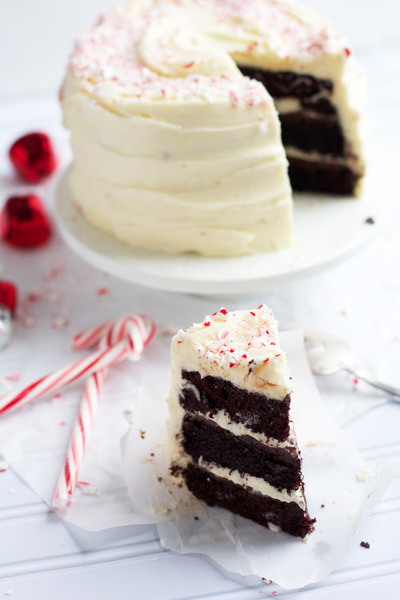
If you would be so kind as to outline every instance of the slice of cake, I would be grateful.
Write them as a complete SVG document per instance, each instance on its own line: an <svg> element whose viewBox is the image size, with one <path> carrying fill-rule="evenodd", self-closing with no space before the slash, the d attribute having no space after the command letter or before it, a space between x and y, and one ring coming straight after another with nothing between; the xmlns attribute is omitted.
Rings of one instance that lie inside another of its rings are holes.
<svg viewBox="0 0 400 600"><path fill-rule="evenodd" d="M172 376L169 406L168 434L171 457L171 472L178 483L184 483L194 495L208 504L222 507L272 529L277 528L295 536L303 537L313 529L313 521L308 514L302 479L301 459L290 414L290 402L291 384L285 354L279 347L277 324L270 310L262 304L257 310L230 312L223 309L185 331L179 331L172 340Z"/></svg>

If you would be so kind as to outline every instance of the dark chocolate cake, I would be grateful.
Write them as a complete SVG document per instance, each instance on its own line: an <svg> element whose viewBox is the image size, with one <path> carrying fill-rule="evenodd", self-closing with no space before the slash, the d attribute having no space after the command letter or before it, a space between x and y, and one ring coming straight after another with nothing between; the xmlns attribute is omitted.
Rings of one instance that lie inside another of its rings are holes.
<svg viewBox="0 0 400 600"><path fill-rule="evenodd" d="M172 342L172 385L169 403L170 415L168 426L171 449L171 470L178 483L184 483L195 496L210 505L220 506L273 530L279 529L302 538L313 530L313 521L308 514L303 485L300 454L290 413L291 384L285 356L279 347L276 322L268 308L263 305L254 311L240 311L229 313L223 309L184 332L178 332Z"/></svg>
<svg viewBox="0 0 400 600"><path fill-rule="evenodd" d="M281 124L282 138L289 164L289 176L293 190L325 192L341 195L351 195L355 193L357 184L364 173L364 169L357 159L349 142L345 137L339 115L334 102L334 84L330 79L319 78L306 74L289 71L271 71L258 68L244 66L239 68L244 75L262 82L273 98L278 111Z"/></svg>

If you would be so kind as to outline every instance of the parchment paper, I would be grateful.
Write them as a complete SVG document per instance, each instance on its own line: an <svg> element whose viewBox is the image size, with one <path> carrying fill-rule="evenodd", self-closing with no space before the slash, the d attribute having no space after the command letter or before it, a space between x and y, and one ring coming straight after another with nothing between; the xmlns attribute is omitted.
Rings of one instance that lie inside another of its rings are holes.
<svg viewBox="0 0 400 600"><path fill-rule="evenodd" d="M304 353L302 331L281 334L281 345L287 351L294 384L292 407L297 436L303 459L303 470L309 511L311 516L316 518L315 530L304 542L281 532L274 532L221 509L207 506L170 483L168 473L168 459L165 452L165 420L167 415L166 398L168 391L168 379L142 390L131 420L131 426L122 443L125 476L130 497L138 512L157 522L162 544L175 552L204 554L229 571L245 575L256 575L272 580L287 589L302 587L325 577L335 566L343 554L357 528L378 501L391 478L390 470L383 465L374 465L373 469L362 459L353 444L328 415L320 399Z"/></svg>
<svg viewBox="0 0 400 600"><path fill-rule="evenodd" d="M177 552L205 554L228 571L246 575L254 574L271 579L287 588L299 587L322 578L332 570L340 558L359 524L378 501L392 476L384 465L375 465L373 474L341 429L328 417L320 399L304 353L301 332L288 332L281 335L282 346L287 350L294 383L293 405L299 442L303 453L306 490L310 514L317 518L316 529L306 543L281 533L277 534L216 508L208 508L179 489L168 487L168 461L164 449L165 436L166 400L168 393L168 365L165 360L164 379L141 390L133 414L127 415L137 396L136 381L140 380L140 373L152 369L145 357L138 363L122 363L109 370L99 411L79 478L82 483L77 490L74 502L64 519L88 531L98 531L118 526L157 523L163 545ZM11 467L50 505L83 388L81 383L62 391L60 397L44 399L0 418L0 450ZM123 435L123 456L121 461L120 440ZM127 431L129 417L132 422Z"/></svg>

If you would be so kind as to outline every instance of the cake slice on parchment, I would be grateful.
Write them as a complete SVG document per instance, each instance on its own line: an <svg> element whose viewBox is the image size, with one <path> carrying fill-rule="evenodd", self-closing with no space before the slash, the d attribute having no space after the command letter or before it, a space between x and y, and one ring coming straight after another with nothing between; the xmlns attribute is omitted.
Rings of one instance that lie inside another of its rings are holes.
<svg viewBox="0 0 400 600"><path fill-rule="evenodd" d="M195 496L210 505L217 505L272 529L279 528L294 536L303 537L313 529L313 521L308 514L301 469L301 459L290 414L291 383L285 355L279 346L277 324L271 312L264 304L257 309L229 312L223 309L185 331L180 330L172 340L172 375L169 405L168 435L171 458L171 472L178 483L184 483Z"/></svg>

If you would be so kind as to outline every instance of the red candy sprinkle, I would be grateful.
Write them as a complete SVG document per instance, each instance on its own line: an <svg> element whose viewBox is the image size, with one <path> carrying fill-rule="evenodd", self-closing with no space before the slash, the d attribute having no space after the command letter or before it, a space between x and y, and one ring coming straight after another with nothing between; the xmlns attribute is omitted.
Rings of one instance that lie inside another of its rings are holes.
<svg viewBox="0 0 400 600"><path fill-rule="evenodd" d="M52 173L56 166L56 161L51 141L47 135L43 133L31 133L20 138L14 142L9 151L10 160L17 171L23 178L32 183L36 183Z"/></svg>
<svg viewBox="0 0 400 600"><path fill-rule="evenodd" d="M24 196L14 196L9 198L6 202L0 214L0 232L3 240L14 246L22 248L32 248L44 244L51 237L51 227L47 215L40 199L34 195L28 195Z"/></svg>
<svg viewBox="0 0 400 600"><path fill-rule="evenodd" d="M96 292L96 295L99 297L105 296L105 295L109 294L109 289L105 287L101 287L103 288L99 288Z"/></svg>
<svg viewBox="0 0 400 600"><path fill-rule="evenodd" d="M221 314L226 315L227 315L227 310L223 308L220 310L220 312Z"/></svg>
<svg viewBox="0 0 400 600"><path fill-rule="evenodd" d="M209 322L205 322L204 325L205 326L207 327L211 325L211 323Z"/></svg>
<svg viewBox="0 0 400 600"><path fill-rule="evenodd" d="M348 48L344 48L344 52L346 57L348 58L351 54L351 52Z"/></svg>
<svg viewBox="0 0 400 600"><path fill-rule="evenodd" d="M17 289L15 285L11 282L7 281L0 281L0 305L6 306L10 310L11 314L14 314L17 300Z"/></svg>

